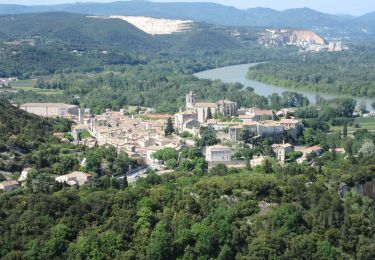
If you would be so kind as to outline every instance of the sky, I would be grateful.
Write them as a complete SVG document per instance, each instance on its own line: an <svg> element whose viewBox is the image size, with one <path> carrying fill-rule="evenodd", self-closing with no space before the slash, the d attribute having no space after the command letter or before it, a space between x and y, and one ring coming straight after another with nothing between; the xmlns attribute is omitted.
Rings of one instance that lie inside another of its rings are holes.
<svg viewBox="0 0 375 260"><path fill-rule="evenodd" d="M159 2L214 2L237 7L242 9L256 7L267 7L279 10L283 10L293 8L308 7L320 11L335 14L343 14L360 15L375 11L375 0L154 0L152 1ZM0 0L0 4L24 4L28 5L41 4L52 4L80 2L111 2L116 0Z"/></svg>

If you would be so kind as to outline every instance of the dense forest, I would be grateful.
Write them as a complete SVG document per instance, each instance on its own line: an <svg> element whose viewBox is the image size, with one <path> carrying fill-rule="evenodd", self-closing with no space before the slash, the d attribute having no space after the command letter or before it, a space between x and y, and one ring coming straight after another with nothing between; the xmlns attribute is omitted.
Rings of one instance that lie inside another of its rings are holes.
<svg viewBox="0 0 375 260"><path fill-rule="evenodd" d="M375 48L370 44L365 45L351 46L350 50L336 53L308 53L295 55L281 59L278 59L250 68L248 78L268 83L291 88L300 89L307 89L319 92L336 93L353 96L370 97L375 97L375 77L373 72L375 67L374 59L375 55Z"/></svg>

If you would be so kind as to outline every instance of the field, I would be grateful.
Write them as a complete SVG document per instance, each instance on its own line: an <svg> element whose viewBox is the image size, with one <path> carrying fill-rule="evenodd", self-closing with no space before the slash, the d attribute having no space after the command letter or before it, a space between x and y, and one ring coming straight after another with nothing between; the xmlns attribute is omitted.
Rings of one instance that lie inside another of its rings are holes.
<svg viewBox="0 0 375 260"><path fill-rule="evenodd" d="M375 131L375 117L372 117L368 118L360 118L355 121L357 122L363 127L361 128L367 129L371 131Z"/></svg>
<svg viewBox="0 0 375 260"><path fill-rule="evenodd" d="M362 117L355 120L355 124L353 125L357 124L361 127L359 128L358 128L351 126L348 127L348 134L351 135L356 131L359 129L366 129L372 132L375 132L375 117L364 118ZM343 131L343 127L339 126L340 127L333 126L335 127L331 127L331 131L336 133L341 132Z"/></svg>
<svg viewBox="0 0 375 260"><path fill-rule="evenodd" d="M13 92L24 91L33 91L39 93L39 94L52 95L61 93L63 91L58 90L54 90L44 89L35 88L36 80L37 79L31 79L27 80L19 80L11 83L11 88L9 89L5 89L2 91L9 91Z"/></svg>

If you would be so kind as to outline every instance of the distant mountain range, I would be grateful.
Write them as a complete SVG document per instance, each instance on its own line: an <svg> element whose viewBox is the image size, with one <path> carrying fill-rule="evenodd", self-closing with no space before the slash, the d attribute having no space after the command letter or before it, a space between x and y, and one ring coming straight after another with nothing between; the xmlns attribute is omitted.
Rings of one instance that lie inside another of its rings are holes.
<svg viewBox="0 0 375 260"><path fill-rule="evenodd" d="M255 8L242 10L231 7L213 3L158 3L146 1L122 1L110 3L83 3L67 4L44 6L29 6L6 4L0 5L0 14L13 14L28 13L51 12L61 11L74 13L94 15L118 15L141 16L149 16L159 18L184 19L220 25L233 26L287 27L320 30L361 31L366 31L370 33L375 33L375 12L358 17L349 16L340 14L336 15L322 13L308 8L292 9L281 11L277 11L266 8Z"/></svg>

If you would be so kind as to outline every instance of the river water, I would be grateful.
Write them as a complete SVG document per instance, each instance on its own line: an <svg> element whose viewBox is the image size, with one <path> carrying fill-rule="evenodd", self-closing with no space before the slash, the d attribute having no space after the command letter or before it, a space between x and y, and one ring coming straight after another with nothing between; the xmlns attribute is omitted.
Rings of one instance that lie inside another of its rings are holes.
<svg viewBox="0 0 375 260"><path fill-rule="evenodd" d="M249 63L240 65L228 66L196 73L195 76L202 79L216 80L220 80L226 83L233 83L238 82L242 84L247 87L252 87L257 94L264 96L268 96L274 93L280 94L286 91L294 91L302 94L309 99L311 104L315 104L316 100L316 96L318 92L309 91L305 90L298 90L290 89L278 86L266 84L260 82L247 79L246 75L250 67L255 66L260 63ZM369 111L374 111L370 104L375 101L371 99L361 98L356 98L358 104L363 101L365 101ZM330 99L334 98L345 97L341 95L336 95L332 94L320 93L325 99Z"/></svg>

